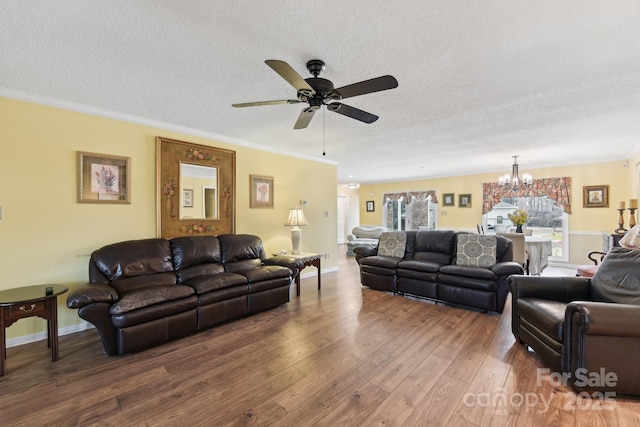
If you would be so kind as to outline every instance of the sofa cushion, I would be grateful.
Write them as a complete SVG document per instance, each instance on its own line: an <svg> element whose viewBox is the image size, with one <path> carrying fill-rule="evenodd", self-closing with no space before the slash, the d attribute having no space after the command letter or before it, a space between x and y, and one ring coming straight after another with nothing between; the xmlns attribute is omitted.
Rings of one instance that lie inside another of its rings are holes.
<svg viewBox="0 0 640 427"><path fill-rule="evenodd" d="M172 251L168 240L155 238L121 242L105 246L92 253L90 263L90 283L105 283L104 279L121 293L150 285L162 285L175 284L177 280L174 270Z"/></svg>
<svg viewBox="0 0 640 427"><path fill-rule="evenodd" d="M188 286L178 285L167 285L163 286L155 286L138 289L121 295L119 301L112 305L109 312L113 315L121 314L156 304L187 298L195 293L194 289Z"/></svg>
<svg viewBox="0 0 640 427"><path fill-rule="evenodd" d="M591 285L592 295L594 300L607 301L628 304L640 305L640 250L631 249L619 247L613 247L607 254L598 267L598 268L591 280Z"/></svg>
<svg viewBox="0 0 640 427"><path fill-rule="evenodd" d="M170 243L173 255L176 270L184 269L192 266L206 264L219 264L222 262L220 244L218 237L214 236L187 236L170 239Z"/></svg>
<svg viewBox="0 0 640 427"><path fill-rule="evenodd" d="M234 273L226 273L220 273L209 275L197 276L183 283L183 284L194 288L197 294L200 295L222 289L248 284L247 278L242 275Z"/></svg>
<svg viewBox="0 0 640 427"><path fill-rule="evenodd" d="M458 234L457 238L456 265L476 266L489 268L496 263L496 240L495 236L472 234Z"/></svg>
<svg viewBox="0 0 640 427"><path fill-rule="evenodd" d="M416 260L421 260L433 262L442 265L452 264L455 251L456 232L449 230L421 230L415 233L414 244L411 252L413 252L412 258Z"/></svg>
<svg viewBox="0 0 640 427"><path fill-rule="evenodd" d="M381 234L378 246L378 256L388 256L401 258L404 256L407 239L407 233L400 231L396 231L394 232L385 232Z"/></svg>
<svg viewBox="0 0 640 427"><path fill-rule="evenodd" d="M242 270L238 270L234 273L246 277L249 283L256 283L262 281L267 281L280 278L290 278L292 271L286 267L270 265L271 266L261 266Z"/></svg>
<svg viewBox="0 0 640 427"><path fill-rule="evenodd" d="M398 265L398 269L403 269L424 272L438 272L439 268L440 268L440 264L432 262L426 261L406 260L402 260Z"/></svg>

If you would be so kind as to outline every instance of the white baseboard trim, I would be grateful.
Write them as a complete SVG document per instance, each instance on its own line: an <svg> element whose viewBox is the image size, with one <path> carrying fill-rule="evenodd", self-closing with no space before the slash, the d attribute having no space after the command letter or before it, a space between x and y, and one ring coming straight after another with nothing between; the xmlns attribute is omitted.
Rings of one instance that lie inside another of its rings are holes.
<svg viewBox="0 0 640 427"><path fill-rule="evenodd" d="M310 271L309 272L302 274L304 273L299 274L301 279L312 277L317 277L317 271ZM338 271L338 267L336 265L335 267L325 268L321 268L321 275L326 273Z"/></svg>
<svg viewBox="0 0 640 427"><path fill-rule="evenodd" d="M7 348L18 346L47 339L47 332L46 331L33 334L7 339ZM58 335L61 336L94 328L92 324L84 321L78 324L73 325L58 329Z"/></svg>

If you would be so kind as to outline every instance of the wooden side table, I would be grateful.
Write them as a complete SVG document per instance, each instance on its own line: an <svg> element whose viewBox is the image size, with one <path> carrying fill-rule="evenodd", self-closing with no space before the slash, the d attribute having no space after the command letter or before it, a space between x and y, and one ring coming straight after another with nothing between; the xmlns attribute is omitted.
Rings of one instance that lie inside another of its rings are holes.
<svg viewBox="0 0 640 427"><path fill-rule="evenodd" d="M321 290L321 261L322 255L313 253L301 253L297 254L287 254L285 255L299 260L303 262L303 264L298 274L295 279L296 285L296 295L299 296L300 294L300 278L301 272L305 267L310 266L315 266L317 269L317 276L318 290Z"/></svg>
<svg viewBox="0 0 640 427"><path fill-rule="evenodd" d="M46 319L48 324L48 345L51 349L52 361L57 361L59 357L58 352L57 300L57 296L68 291L66 287L59 285L49 285L45 284L11 289L0 291L0 376L5 376L6 354L6 336L5 329L20 319L35 316Z"/></svg>

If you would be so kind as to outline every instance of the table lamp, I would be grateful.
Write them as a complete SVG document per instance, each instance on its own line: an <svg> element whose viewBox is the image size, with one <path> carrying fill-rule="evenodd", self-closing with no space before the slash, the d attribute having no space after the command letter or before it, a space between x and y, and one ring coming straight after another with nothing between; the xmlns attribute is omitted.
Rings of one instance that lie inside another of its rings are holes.
<svg viewBox="0 0 640 427"><path fill-rule="evenodd" d="M284 226L291 226L292 252L294 254L300 253L299 249L300 245L301 235L301 229L298 227L309 225L304 215L302 208L292 208L290 210L288 218Z"/></svg>

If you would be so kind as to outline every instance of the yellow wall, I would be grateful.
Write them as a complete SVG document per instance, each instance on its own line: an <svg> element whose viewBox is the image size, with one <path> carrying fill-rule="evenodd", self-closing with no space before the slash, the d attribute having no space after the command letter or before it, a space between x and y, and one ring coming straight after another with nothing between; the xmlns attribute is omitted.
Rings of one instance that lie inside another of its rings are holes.
<svg viewBox="0 0 640 427"><path fill-rule="evenodd" d="M290 208L298 206L301 199L308 200L304 210L309 226L304 227L301 250L330 254L323 262L323 270L337 268L336 224L337 173L335 164L300 159L167 130L0 97L0 134L3 142L0 160L0 203L4 216L0 223L0 289L47 283L59 283L71 288L87 281L88 254L103 245L124 240L156 237L156 180L155 137L159 136L228 149L236 150L236 232L255 234L262 238L268 253L291 249L290 230L283 225ZM131 157L131 205L78 204L76 151L83 151ZM274 176L274 209L249 209L249 174ZM7 330L8 338L19 337L47 330L43 319L30 318L21 320ZM60 328L81 323L76 311L67 309L65 294L59 299Z"/></svg>
<svg viewBox="0 0 640 427"><path fill-rule="evenodd" d="M628 204L629 199L638 197L636 170L636 165L640 160L640 154L627 161L565 166L526 170L536 178L562 177L566 176L571 177L571 201L572 213L569 218L571 234L570 245L570 263L583 263L588 262L586 255L590 250L601 250L601 231L612 231L617 228L618 216L616 209L619 201L624 201ZM390 192L418 190L437 190L438 194L455 193L455 207L444 207L439 205L438 227L444 229L463 229L476 230L476 224L481 223L482 207L482 183L497 181L498 173L492 173L400 182L362 185L360 189L360 224L382 224L382 201L383 193ZM609 185L609 208L583 208L583 186ZM472 194L472 208L458 208L458 194ZM375 212L369 214L365 208L367 200L375 200ZM625 214L625 222L628 226L628 210Z"/></svg>

